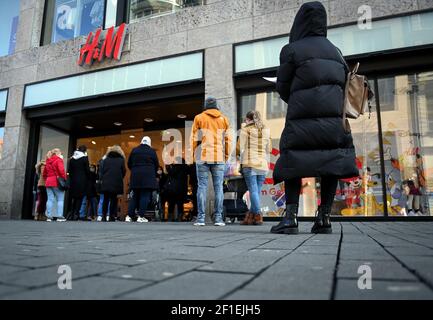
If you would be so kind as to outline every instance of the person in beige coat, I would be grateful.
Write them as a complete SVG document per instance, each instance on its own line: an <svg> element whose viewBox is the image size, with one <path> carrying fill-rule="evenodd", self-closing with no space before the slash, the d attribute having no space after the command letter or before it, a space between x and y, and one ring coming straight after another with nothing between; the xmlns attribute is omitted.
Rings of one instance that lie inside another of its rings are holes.
<svg viewBox="0 0 433 320"><path fill-rule="evenodd" d="M272 147L272 143L269 129L266 129L262 121L259 111L250 111L246 116L245 123L241 130L237 145L237 155L239 155L242 168L242 173L245 179L250 195L251 208L250 209L241 225L259 225L263 224L263 219L261 213L260 199L262 187L269 169L269 158Z"/></svg>

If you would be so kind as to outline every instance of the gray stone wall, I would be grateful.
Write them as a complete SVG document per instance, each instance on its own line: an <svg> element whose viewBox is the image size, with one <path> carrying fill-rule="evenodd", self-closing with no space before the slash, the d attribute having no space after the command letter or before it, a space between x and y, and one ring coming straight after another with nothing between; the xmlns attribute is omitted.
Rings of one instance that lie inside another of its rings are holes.
<svg viewBox="0 0 433 320"><path fill-rule="evenodd" d="M130 25L130 36L126 44L127 49L120 61L109 61L91 67L97 69L197 50L205 50L205 68L206 94L213 95L218 98L223 110L236 125L236 95L233 82L232 44L240 42L288 33L297 10L301 4L308 1L298 0L208 0L205 6L189 8L174 14L137 22ZM20 17L18 30L16 51L13 55L0 58L0 89L8 88L9 92L2 159L0 163L0 218L20 218L21 214L26 156L29 138L29 122L21 111L24 87L26 83L81 73L86 70L76 65L79 48L84 41L84 37L39 47L44 8L44 0L21 0ZM330 25L356 21L358 17L357 9L361 5L367 4L373 7L373 17L387 16L433 7L433 0L322 0L328 11Z"/></svg>

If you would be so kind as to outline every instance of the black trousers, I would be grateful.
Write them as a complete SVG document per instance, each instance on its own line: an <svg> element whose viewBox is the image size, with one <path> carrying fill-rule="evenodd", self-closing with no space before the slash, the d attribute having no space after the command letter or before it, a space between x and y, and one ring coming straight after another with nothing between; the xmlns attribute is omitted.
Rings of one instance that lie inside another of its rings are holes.
<svg viewBox="0 0 433 320"><path fill-rule="evenodd" d="M80 216L80 211L84 196L80 197L74 197L72 200L72 215L73 219L78 219Z"/></svg>
<svg viewBox="0 0 433 320"><path fill-rule="evenodd" d="M338 182L338 178L334 177L328 177L321 177L321 205L326 206L332 206L336 192ZM299 204L299 199L301 191L302 183L302 179L295 178L297 179L291 179L285 181L285 186L286 204L290 205L291 204Z"/></svg>
<svg viewBox="0 0 433 320"><path fill-rule="evenodd" d="M182 196L175 196L173 195L168 201L168 220L171 221L180 221L183 215L184 211L184 197ZM175 207L177 204L177 215L175 212Z"/></svg>
<svg viewBox="0 0 433 320"><path fill-rule="evenodd" d="M108 193L104 193L104 199L102 209L103 216L106 217L109 209L109 215L113 220L117 215L117 206L118 208L117 201L117 194Z"/></svg>

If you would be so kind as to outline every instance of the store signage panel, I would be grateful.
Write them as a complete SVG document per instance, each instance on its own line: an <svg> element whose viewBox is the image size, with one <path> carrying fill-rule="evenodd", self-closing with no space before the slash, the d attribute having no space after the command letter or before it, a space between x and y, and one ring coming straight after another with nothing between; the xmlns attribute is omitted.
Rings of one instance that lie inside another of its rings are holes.
<svg viewBox="0 0 433 320"><path fill-rule="evenodd" d="M6 109L7 100L8 90L0 90L0 112L4 112Z"/></svg>
<svg viewBox="0 0 433 320"><path fill-rule="evenodd" d="M118 67L90 72L74 76L27 85L25 90L24 107L40 106L65 101L74 100L108 94L119 93L126 91L195 80L199 80L203 78L203 51L179 56L129 65L123 65Z"/></svg>
<svg viewBox="0 0 433 320"><path fill-rule="evenodd" d="M94 33L90 32L86 39L86 43L81 47L78 61L78 65L82 66L85 65L91 66L94 61L101 62L106 58L120 60L121 58L122 52L127 31L127 25L123 23L116 29L112 27L103 32L102 28L98 28Z"/></svg>
<svg viewBox="0 0 433 320"><path fill-rule="evenodd" d="M417 46L433 44L433 11L409 16L373 21L372 29L360 29L357 24L347 26L328 29L328 39L343 52L344 56L356 55ZM235 48L235 72L240 73L271 68L279 67L279 55L282 48L289 43L289 37L285 36L272 39L237 45Z"/></svg>

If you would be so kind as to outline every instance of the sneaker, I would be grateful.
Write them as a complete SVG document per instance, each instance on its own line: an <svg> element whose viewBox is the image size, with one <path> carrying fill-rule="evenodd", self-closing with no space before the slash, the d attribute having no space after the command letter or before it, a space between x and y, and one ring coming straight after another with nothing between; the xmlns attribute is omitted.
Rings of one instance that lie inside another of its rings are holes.
<svg viewBox="0 0 433 320"><path fill-rule="evenodd" d="M128 216L126 216L125 218L125 222L129 222L127 223L132 222L132 219Z"/></svg>
<svg viewBox="0 0 433 320"><path fill-rule="evenodd" d="M47 218L46 221L47 222L52 222L52 219L51 218Z"/></svg>
<svg viewBox="0 0 433 320"><path fill-rule="evenodd" d="M57 218L57 220L55 221L60 222L66 222L66 219L62 217L61 218Z"/></svg>
<svg viewBox="0 0 433 320"><path fill-rule="evenodd" d="M223 226L225 226L227 225L223 222L217 222L213 225L221 227Z"/></svg>
<svg viewBox="0 0 433 320"><path fill-rule="evenodd" d="M412 210L410 210L408 214L408 216L416 216L415 212Z"/></svg>
<svg viewBox="0 0 433 320"><path fill-rule="evenodd" d="M196 226L200 226L198 227L205 226L205 223L203 222L196 222L192 225Z"/></svg>
<svg viewBox="0 0 433 320"><path fill-rule="evenodd" d="M107 215L106 218L106 222L110 222L110 216Z"/></svg>
<svg viewBox="0 0 433 320"><path fill-rule="evenodd" d="M102 216L98 216L97 218L97 222L102 222Z"/></svg>
<svg viewBox="0 0 433 320"><path fill-rule="evenodd" d="M146 218L142 217L138 217L136 222L139 223L145 223L149 222Z"/></svg>

